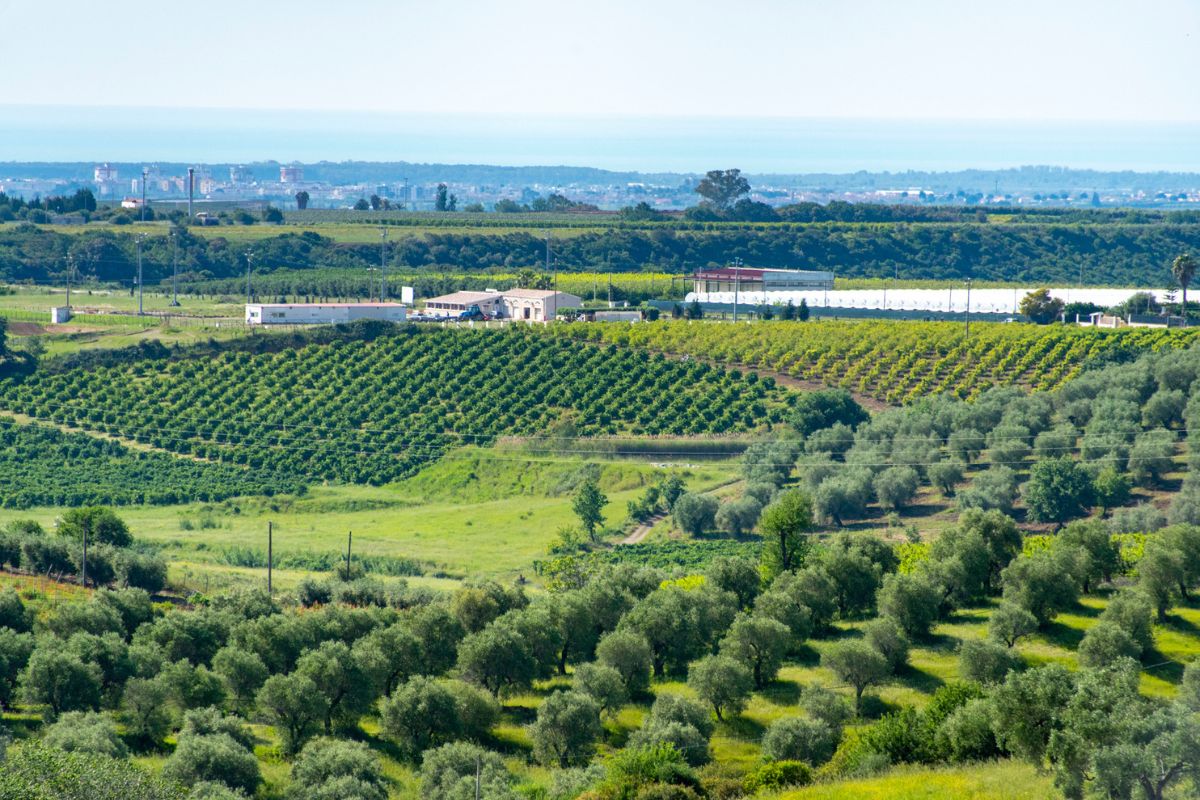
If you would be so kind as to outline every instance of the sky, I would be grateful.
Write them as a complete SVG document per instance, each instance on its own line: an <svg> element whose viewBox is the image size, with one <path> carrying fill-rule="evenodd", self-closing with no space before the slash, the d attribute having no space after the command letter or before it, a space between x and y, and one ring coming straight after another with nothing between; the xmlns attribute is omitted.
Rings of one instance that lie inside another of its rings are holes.
<svg viewBox="0 0 1200 800"><path fill-rule="evenodd" d="M985 3L968 0L719 0L529 0L433 2L429 0L205 0L199 3L59 1L52 7L23 0L0 0L6 78L0 82L0 107L37 105L166 108L290 109L400 113L664 117L771 117L828 119L1081 120L1200 122L1200 0L1009 0Z"/></svg>

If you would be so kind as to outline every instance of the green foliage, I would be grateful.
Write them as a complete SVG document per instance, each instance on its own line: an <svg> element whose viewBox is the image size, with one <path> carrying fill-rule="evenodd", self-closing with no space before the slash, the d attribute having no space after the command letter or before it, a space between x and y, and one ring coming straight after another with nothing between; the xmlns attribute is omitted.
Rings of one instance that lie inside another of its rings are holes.
<svg viewBox="0 0 1200 800"><path fill-rule="evenodd" d="M837 424L843 424L853 429L869 419L869 414L853 399L848 391L840 388L807 392L799 395L794 404L792 414L789 421L801 436L807 437L817 431L829 428Z"/></svg>
<svg viewBox="0 0 1200 800"><path fill-rule="evenodd" d="M85 539L91 544L109 544L119 547L129 547L133 540L126 523L109 508L94 506L86 507L72 508L63 515L57 527L57 534L81 542Z"/></svg>
<svg viewBox="0 0 1200 800"><path fill-rule="evenodd" d="M693 535L700 535L713 527L719 506L718 499L709 495L686 492L677 498L672 507L672 516L676 525L682 530Z"/></svg>
<svg viewBox="0 0 1200 800"><path fill-rule="evenodd" d="M593 479L584 482L577 491L572 506L589 538L595 542L597 527L603 525L603 508L608 502L607 497L601 492L597 483Z"/></svg>
<svg viewBox="0 0 1200 800"><path fill-rule="evenodd" d="M580 664L575 670L573 684L575 690L592 698L603 713L614 717L628 700L629 695L624 678L616 668L600 663Z"/></svg>
<svg viewBox="0 0 1200 800"><path fill-rule="evenodd" d="M629 630L617 630L606 635L597 643L596 654L598 662L614 669L619 673L629 694L634 695L644 692L648 689L652 664L652 650L644 637L635 631Z"/></svg>
<svg viewBox="0 0 1200 800"><path fill-rule="evenodd" d="M1060 525L1073 518L1086 514L1094 500L1092 479L1084 468L1072 459L1064 457L1050 460L1037 461L1030 470L1030 477L1024 488L1024 499L1032 519L1045 522L1054 522Z"/></svg>
<svg viewBox="0 0 1200 800"><path fill-rule="evenodd" d="M870 645L859 641L848 641L834 644L828 647L822 652L821 661L822 666L829 669L841 680L851 685L855 692L855 712L860 711L862 695L866 688L881 681L891 673L891 669L886 658Z"/></svg>
<svg viewBox="0 0 1200 800"><path fill-rule="evenodd" d="M386 800L388 793L387 783L378 757L364 743L320 738L307 743L293 764L290 796L296 800Z"/></svg>
<svg viewBox="0 0 1200 800"><path fill-rule="evenodd" d="M126 757L127 749L118 734L116 726L109 716L93 712L67 712L60 716L57 721L46 729L43 740L47 745L69 752L77 751L107 756L120 759Z"/></svg>
<svg viewBox="0 0 1200 800"><path fill-rule="evenodd" d="M47 707L47 717L53 718L65 711L98 710L101 697L101 670L96 665L83 662L77 655L63 650L58 642L52 639L42 639L34 649L20 678L21 691L26 702Z"/></svg>
<svg viewBox="0 0 1200 800"><path fill-rule="evenodd" d="M430 800L467 800L474 797L477 779L481 796L501 800L516 800L517 795L511 789L512 778L499 755L472 744L458 742L443 745L426 753L421 766L421 796Z"/></svg>
<svg viewBox="0 0 1200 800"><path fill-rule="evenodd" d="M533 742L535 758L541 763L562 768L586 764L594 751L595 741L601 737L600 707L592 697L584 693L570 691L553 693L539 705L536 719L530 729L530 735Z"/></svg>
<svg viewBox="0 0 1200 800"><path fill-rule="evenodd" d="M1011 647L995 641L983 640L964 640L959 651L959 673L964 680L987 685L1000 683L1004 681L1010 671L1021 669L1024 665L1022 659Z"/></svg>
<svg viewBox="0 0 1200 800"><path fill-rule="evenodd" d="M812 772L809 766L802 761L775 760L760 766L744 780L743 787L747 793L769 792L784 790L791 787L807 785L812 782Z"/></svg>
<svg viewBox="0 0 1200 800"><path fill-rule="evenodd" d="M763 511L759 521L759 529L764 542L762 559L765 572L771 577L798 569L803 563L810 546L806 534L813 529L813 500L805 493L799 490L788 490L779 494Z"/></svg>
<svg viewBox="0 0 1200 800"><path fill-rule="evenodd" d="M225 733L208 735L181 735L174 751L164 764L163 777L181 784L189 785L205 781L217 782L252 795L262 780L258 760L243 745Z"/></svg>
<svg viewBox="0 0 1200 800"><path fill-rule="evenodd" d="M693 689L700 698L711 705L718 719L723 720L726 714L734 716L740 713L747 703L753 684L753 672L736 659L724 655L709 655L691 665L688 676L688 686Z"/></svg>
<svg viewBox="0 0 1200 800"><path fill-rule="evenodd" d="M298 674L286 675L275 675L267 679L256 696L257 709L277 728L284 752L291 754L297 753L307 740L316 733L327 713L327 700L310 677Z"/></svg>
<svg viewBox="0 0 1200 800"><path fill-rule="evenodd" d="M0 776L0 800L130 800L182 800L183 796L178 788L148 774L130 762L82 751L66 752L35 741L27 741L9 749Z"/></svg>
<svg viewBox="0 0 1200 800"><path fill-rule="evenodd" d="M763 758L774 761L803 761L812 766L820 766L832 757L837 747L841 731L830 727L826 722L798 717L783 717L771 723L762 740Z"/></svg>
<svg viewBox="0 0 1200 800"><path fill-rule="evenodd" d="M777 620L765 616L743 612L734 620L720 646L720 652L735 659L751 670L755 688L762 689L776 677L791 643L789 628Z"/></svg>
<svg viewBox="0 0 1200 800"><path fill-rule="evenodd" d="M877 604L880 614L893 618L907 635L914 637L926 637L937 617L941 594L940 588L922 573L897 573L884 576L877 597Z"/></svg>

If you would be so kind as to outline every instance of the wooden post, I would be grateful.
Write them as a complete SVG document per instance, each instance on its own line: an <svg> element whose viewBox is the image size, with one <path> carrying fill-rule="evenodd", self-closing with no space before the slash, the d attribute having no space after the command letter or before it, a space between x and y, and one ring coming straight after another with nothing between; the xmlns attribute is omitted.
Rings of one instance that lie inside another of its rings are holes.
<svg viewBox="0 0 1200 800"><path fill-rule="evenodd" d="M346 579L348 582L351 578L351 564L352 542L352 531L348 531L348 539L346 561Z"/></svg>

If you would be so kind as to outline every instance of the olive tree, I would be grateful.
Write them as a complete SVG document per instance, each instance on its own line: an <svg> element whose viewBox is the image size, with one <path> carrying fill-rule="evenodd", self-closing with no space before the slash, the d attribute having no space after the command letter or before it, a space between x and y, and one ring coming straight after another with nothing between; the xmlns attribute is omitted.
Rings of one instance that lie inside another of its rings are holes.
<svg viewBox="0 0 1200 800"><path fill-rule="evenodd" d="M726 713L737 715L745 706L753 685L753 676L751 670L735 659L725 655L710 655L694 663L689 670L688 685L695 691L697 695L711 705L718 719L723 721Z"/></svg>
<svg viewBox="0 0 1200 800"><path fill-rule="evenodd" d="M593 753L595 742L601 737L600 706L589 696L578 691L554 692L539 705L536 719L530 729L535 758L542 764L564 768L588 763Z"/></svg>
<svg viewBox="0 0 1200 800"><path fill-rule="evenodd" d="M885 679L891 672L888 662L875 648L862 641L847 641L833 644L825 649L821 657L821 665L831 671L839 679L852 686L855 692L855 712L859 713L861 706L861 698L866 688Z"/></svg>

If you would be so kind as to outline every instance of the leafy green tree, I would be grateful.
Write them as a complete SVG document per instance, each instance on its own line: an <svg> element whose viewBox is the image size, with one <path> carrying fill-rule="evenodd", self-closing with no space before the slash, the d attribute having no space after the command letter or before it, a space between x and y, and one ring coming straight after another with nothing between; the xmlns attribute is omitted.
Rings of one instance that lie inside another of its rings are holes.
<svg viewBox="0 0 1200 800"><path fill-rule="evenodd" d="M573 500L573 508L590 540L596 541L596 533L598 526L602 526L604 521L603 508L608 503L608 499L601 491L598 484L595 480L587 480L578 489Z"/></svg>
<svg viewBox="0 0 1200 800"><path fill-rule="evenodd" d="M759 521L759 529L764 541L762 558L764 569L768 575L772 577L798 569L802 564L809 548L808 534L813 528L813 502L807 494L799 490L789 490L780 493L763 511Z"/></svg>
<svg viewBox="0 0 1200 800"><path fill-rule="evenodd" d="M903 630L894 618L888 616L881 616L868 622L864 629L866 642L884 657L891 671L899 670L907 664L910 647L910 643Z"/></svg>
<svg viewBox="0 0 1200 800"><path fill-rule="evenodd" d="M246 651L233 646L227 646L216 653L213 659L213 671L224 681L230 695L239 709L252 707L255 695L269 676L267 668L260 657L255 653Z"/></svg>
<svg viewBox="0 0 1200 800"><path fill-rule="evenodd" d="M688 685L701 698L711 705L718 719L724 720L726 714L737 715L745 706L753 685L753 676L751 670L734 658L724 655L709 655L692 664L689 670Z"/></svg>
<svg viewBox="0 0 1200 800"><path fill-rule="evenodd" d="M756 599L754 612L757 616L770 618L783 624L788 630L790 637L790 649L795 649L801 646L813 631L813 618L811 610L788 588L795 585L794 580L784 585L778 585L785 582L777 580L776 585Z"/></svg>
<svg viewBox="0 0 1200 800"><path fill-rule="evenodd" d="M877 604L880 614L892 617L909 636L926 638L937 618L940 600L939 588L922 573L893 573L884 576L877 594Z"/></svg>
<svg viewBox="0 0 1200 800"><path fill-rule="evenodd" d="M466 800L475 797L475 788L479 786L479 796L499 800L516 800L517 796L511 788L512 778L499 755L473 744L458 742L443 745L426 753L421 766L420 796L429 800Z"/></svg>
<svg viewBox="0 0 1200 800"><path fill-rule="evenodd" d="M83 751L68 752L48 746L38 741L26 741L8 749L0 779L0 790L5 798L40 800L51 797L58 800L179 800L178 787L149 774L130 762Z"/></svg>
<svg viewBox="0 0 1200 800"><path fill-rule="evenodd" d="M724 556L713 559L705 573L707 581L717 588L734 594L738 601L739 608L745 609L752 605L760 590L761 577L754 562L746 558Z"/></svg>
<svg viewBox="0 0 1200 800"><path fill-rule="evenodd" d="M789 647L790 633L785 625L768 617L743 612L734 620L720 646L721 654L730 656L749 668L752 674L755 688L762 689L776 677Z"/></svg>
<svg viewBox="0 0 1200 800"><path fill-rule="evenodd" d="M514 625L501 623L497 620L479 632L468 635L459 646L458 667L465 678L485 688L495 696L499 696L502 691L518 689L530 685L537 674L537 663L521 633Z"/></svg>
<svg viewBox="0 0 1200 800"><path fill-rule="evenodd" d="M1062 558L1054 554L1039 553L1031 556L1023 556L1013 560L1003 571L1004 599L1029 611L1038 621L1039 625L1045 625L1061 611L1070 607L1078 600L1078 588L1073 580L1064 580L1064 573L1070 574L1070 570L1065 566Z"/></svg>
<svg viewBox="0 0 1200 800"><path fill-rule="evenodd" d="M1080 665L1086 668L1097 668L1111 663L1120 658L1139 658L1142 649L1124 629L1112 622L1102 621L1088 629L1080 643L1077 652Z"/></svg>
<svg viewBox="0 0 1200 800"><path fill-rule="evenodd" d="M634 630L618 630L605 635L599 642L596 649L597 661L601 664L611 667L619 673L630 695L636 695L648 690L652 664L652 651L645 638Z"/></svg>
<svg viewBox="0 0 1200 800"><path fill-rule="evenodd" d="M632 735L626 748L633 749L660 746L666 744L673 745L690 765L699 766L708 762L710 757L708 743L715 727L712 715L705 707L679 694L663 693L657 696L640 729Z"/></svg>
<svg viewBox="0 0 1200 800"><path fill-rule="evenodd" d="M873 482L874 491L881 508L888 510L898 510L908 505L916 495L919 485L919 476L916 470L910 466L894 466L885 469L876 476Z"/></svg>
<svg viewBox="0 0 1200 800"><path fill-rule="evenodd" d="M311 678L297 673L289 675L274 675L267 680L256 696L256 704L261 714L276 727L280 735L283 751L288 754L295 754L311 736L316 733L326 716L328 700Z"/></svg>
<svg viewBox="0 0 1200 800"><path fill-rule="evenodd" d="M817 431L829 428L839 423L854 429L871 418L863 407L855 401L849 392L843 389L826 389L815 391L803 392L796 397L790 422L801 436L807 437Z"/></svg>
<svg viewBox="0 0 1200 800"><path fill-rule="evenodd" d="M776 761L803 761L812 766L819 766L831 759L840 739L840 730L835 730L823 721L798 717L783 717L771 723L762 739L762 751L765 759Z"/></svg>
<svg viewBox="0 0 1200 800"><path fill-rule="evenodd" d="M171 730L172 716L168 703L168 690L162 681L152 679L132 678L125 685L122 697L121 716L129 736L138 745L149 748L157 747Z"/></svg>
<svg viewBox="0 0 1200 800"><path fill-rule="evenodd" d="M530 729L535 759L545 765L555 765L561 768L585 764L589 761L594 751L595 742L599 739L603 731L600 721L600 707L593 698L579 691L554 692L542 702L538 709L536 719Z"/></svg>
<svg viewBox="0 0 1200 800"><path fill-rule="evenodd" d="M938 751L945 754L951 762L960 763L995 758L1000 754L991 723L993 713L990 702L985 699L973 699L951 712L937 729L935 744Z"/></svg>
<svg viewBox="0 0 1200 800"><path fill-rule="evenodd" d="M956 488L963 480L965 473L965 466L962 462L955 460L946 460L929 465L927 471L930 483L935 487L946 497L950 497L954 495Z"/></svg>
<svg viewBox="0 0 1200 800"><path fill-rule="evenodd" d="M840 527L844 526L845 520L858 518L865 514L872 492L871 476L869 471L852 471L827 478L817 487L812 500L813 508L817 516Z"/></svg>
<svg viewBox="0 0 1200 800"><path fill-rule="evenodd" d="M1062 312L1065 303L1060 299L1051 297L1048 289L1043 288L1027 293L1020 302L1019 307L1020 313L1039 325L1045 325L1057 319Z"/></svg>
<svg viewBox="0 0 1200 800"><path fill-rule="evenodd" d="M181 784L189 785L204 781L218 782L249 795L253 794L262 780L259 764L255 756L227 734L198 736L181 736L175 749L163 767L163 777Z"/></svg>
<svg viewBox="0 0 1200 800"><path fill-rule="evenodd" d="M1052 734L1061 727L1063 713L1074 692L1075 686L1071 674L1060 665L1050 665L1021 672L1010 672L1004 683L993 691L993 725L999 744L1010 752L1037 765L1041 765Z"/></svg>
<svg viewBox="0 0 1200 800"><path fill-rule="evenodd" d="M1163 475L1174 469L1175 435L1171 432L1162 428L1138 434L1129 452L1128 467L1132 481L1139 486L1150 487L1161 483Z"/></svg>
<svg viewBox="0 0 1200 800"><path fill-rule="evenodd" d="M1012 602L1001 602L989 619L989 636L992 640L1000 643L1009 648L1013 647L1019 639L1032 634L1036 632L1039 626L1036 617L1026 609Z"/></svg>
<svg viewBox="0 0 1200 800"><path fill-rule="evenodd" d="M1017 492L1017 484L1016 473L1007 466L994 464L985 471L977 475L968 487L957 492L957 504L960 509L965 511L970 509L993 510L1006 514L1011 513Z"/></svg>
<svg viewBox="0 0 1200 800"><path fill-rule="evenodd" d="M364 743L351 741L320 738L307 743L293 764L290 797L296 800L385 800L388 796L388 785L378 756Z"/></svg>
<svg viewBox="0 0 1200 800"><path fill-rule="evenodd" d="M1065 457L1056 459L1038 461L1031 467L1029 480L1024 486L1024 499L1032 519L1044 522L1053 522L1060 526L1070 519L1085 515L1094 501L1092 479L1084 468L1072 458Z"/></svg>
<svg viewBox="0 0 1200 800"><path fill-rule="evenodd" d="M69 752L79 751L104 755L114 758L125 758L128 752L119 735L115 724L109 716L94 712L76 712L64 713L57 721L46 729L43 740L47 745Z"/></svg>
<svg viewBox="0 0 1200 800"><path fill-rule="evenodd" d="M716 498L708 495L686 492L677 498L672 506L672 515L676 525L683 531L692 535L700 535L713 527L719 504Z"/></svg>
<svg viewBox="0 0 1200 800"><path fill-rule="evenodd" d="M770 586L769 594L784 593L792 605L789 614L804 614L794 609L802 606L808 613L811 631L819 633L829 629L838 610L837 601L837 586L827 572L821 567L814 565L799 569L794 573L784 573L778 576ZM791 619L783 621L795 630Z"/></svg>
<svg viewBox="0 0 1200 800"><path fill-rule="evenodd" d="M19 633L10 628L0 627L0 708L11 709L16 693L19 677L26 666L33 651L35 642L33 635L29 633Z"/></svg>
<svg viewBox="0 0 1200 800"><path fill-rule="evenodd" d="M887 661L873 646L861 641L847 641L833 644L824 650L821 657L821 665L831 671L840 680L851 685L855 691L855 714L860 712L862 695L866 688L882 681L892 672Z"/></svg>
<svg viewBox="0 0 1200 800"><path fill-rule="evenodd" d="M336 725L347 728L356 724L359 717L368 710L376 696L374 683L348 646L341 642L324 642L317 649L302 656L297 665L297 673L310 678L327 701L321 704L325 711L324 726L327 734L331 733Z"/></svg>
<svg viewBox="0 0 1200 800"><path fill-rule="evenodd" d="M100 704L102 690L100 669L96 665L83 662L77 655L66 650L55 639L45 639L37 643L20 678L21 692L26 702L47 707L49 717L54 718L63 712L72 711L97 710Z"/></svg>
<svg viewBox="0 0 1200 800"><path fill-rule="evenodd" d="M725 170L709 170L695 188L695 192L701 196L704 202L722 211L726 210L739 198L750 192L750 185L739 169L729 169Z"/></svg>
<svg viewBox="0 0 1200 800"><path fill-rule="evenodd" d="M228 736L249 752L254 750L255 738L239 716L223 714L216 706L185 712L179 736L199 736L222 735Z"/></svg>
<svg viewBox="0 0 1200 800"><path fill-rule="evenodd" d="M308 191L301 190L295 194L295 198L298 210L306 210L310 197Z"/></svg>
<svg viewBox="0 0 1200 800"><path fill-rule="evenodd" d="M714 519L717 528L735 535L739 536L752 530L757 522L762 511L763 505L753 497L744 497L720 504Z"/></svg>
<svg viewBox="0 0 1200 800"><path fill-rule="evenodd" d="M1002 683L1010 671L1020 669L1023 665L1021 658L1008 646L993 640L964 640L959 651L959 673L964 680L986 685Z"/></svg>
<svg viewBox="0 0 1200 800"><path fill-rule="evenodd" d="M81 543L85 535L89 544L108 544L118 547L128 547L133 540L126 523L109 508L94 506L74 508L67 511L60 520L57 529L58 534Z"/></svg>
<svg viewBox="0 0 1200 800"><path fill-rule="evenodd" d="M1138 573L1139 587L1153 603L1160 621L1166 620L1167 610L1174 605L1179 596L1178 588L1184 579L1185 572L1182 553L1164 544L1161 538L1154 538L1147 541L1142 558L1138 563Z"/></svg>
<svg viewBox="0 0 1200 800"><path fill-rule="evenodd" d="M383 729L409 758L417 759L426 749L462 738L462 725L458 713L458 702L449 687L429 677L415 676L397 688L384 704L382 710Z"/></svg>
<svg viewBox="0 0 1200 800"><path fill-rule="evenodd" d="M573 684L574 690L590 697L596 702L602 712L614 717L630 697L621 673L613 667L598 663L586 663L578 666L575 670Z"/></svg>
<svg viewBox="0 0 1200 800"><path fill-rule="evenodd" d="M1138 660L1153 648L1154 643L1152 631L1154 608L1149 598L1135 588L1125 588L1112 595L1100 618L1102 622L1112 623L1124 631L1137 646L1137 652L1131 655Z"/></svg>
<svg viewBox="0 0 1200 800"><path fill-rule="evenodd" d="M17 633L33 631L33 616L30 610L26 608L20 597L14 589L8 588L0 592L0 628L7 628Z"/></svg>

